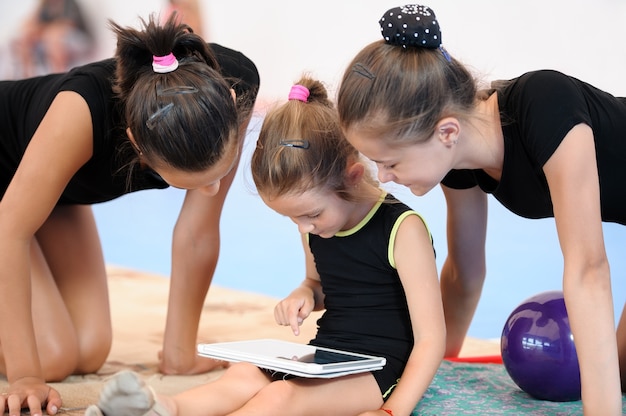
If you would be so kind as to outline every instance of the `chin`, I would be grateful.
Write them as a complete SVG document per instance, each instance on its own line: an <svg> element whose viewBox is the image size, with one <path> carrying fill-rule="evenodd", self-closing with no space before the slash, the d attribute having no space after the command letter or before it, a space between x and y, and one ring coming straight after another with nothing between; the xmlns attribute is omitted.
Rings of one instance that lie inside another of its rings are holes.
<svg viewBox="0 0 626 416"><path fill-rule="evenodd" d="M317 233L318 236L325 239L331 238L335 236L335 233L321 232L323 233Z"/></svg>
<svg viewBox="0 0 626 416"><path fill-rule="evenodd" d="M412 193L417 196L423 196L427 193L432 189L432 187L426 188L422 187L414 186L409 185L408 187L411 192Z"/></svg>

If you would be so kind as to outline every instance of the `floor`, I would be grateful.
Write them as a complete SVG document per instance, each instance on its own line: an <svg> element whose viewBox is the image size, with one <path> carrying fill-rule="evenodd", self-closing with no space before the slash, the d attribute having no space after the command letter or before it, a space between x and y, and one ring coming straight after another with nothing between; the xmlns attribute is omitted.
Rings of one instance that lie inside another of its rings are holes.
<svg viewBox="0 0 626 416"><path fill-rule="evenodd" d="M302 280L304 273L303 256L297 229L290 220L275 213L265 206L255 192L249 169L249 161L262 120L256 117L251 124L238 174L227 199L222 219L222 251L214 279L215 285L279 297L285 296ZM511 214L491 199L487 243L488 274L481 300L469 332L472 337L492 339L499 338L505 321L513 309L526 298L543 291L561 289L562 260L553 219L528 221ZM143 191L94 207L107 263L156 273L169 276L171 232L185 192L174 189L157 191ZM445 205L441 191L437 188L424 197L416 197L398 185L384 186L424 216L434 237L438 264L440 268L446 255L445 228ZM615 224L604 224L605 239L612 270L614 302L617 320L626 299L626 258L624 250L626 239L626 228Z"/></svg>

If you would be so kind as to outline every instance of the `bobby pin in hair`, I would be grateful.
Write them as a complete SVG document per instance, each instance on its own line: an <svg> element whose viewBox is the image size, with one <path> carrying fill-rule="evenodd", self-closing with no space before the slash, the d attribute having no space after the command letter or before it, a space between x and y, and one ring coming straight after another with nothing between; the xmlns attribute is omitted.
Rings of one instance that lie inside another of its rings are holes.
<svg viewBox="0 0 626 416"><path fill-rule="evenodd" d="M352 67L352 71L353 71L364 77L369 78L367 79L373 80L376 78L374 74L366 67L362 64L361 63L357 63Z"/></svg>
<svg viewBox="0 0 626 416"><path fill-rule="evenodd" d="M188 94L200 92L197 88L192 86L177 86L175 87L170 87L161 89L157 89L157 96L159 97L172 96L180 94Z"/></svg>
<svg viewBox="0 0 626 416"><path fill-rule="evenodd" d="M445 59L449 62L453 61L452 60L451 56L449 54L446 49L442 46L439 46L439 49L440 51L443 55Z"/></svg>
<svg viewBox="0 0 626 416"><path fill-rule="evenodd" d="M308 140L301 139L297 139L295 140L281 140L279 143L280 146L291 147L296 148L307 149L311 146Z"/></svg>
<svg viewBox="0 0 626 416"><path fill-rule="evenodd" d="M148 129L153 130L157 123L170 112L174 105L173 103L170 103L162 107L150 116L146 122L146 125Z"/></svg>

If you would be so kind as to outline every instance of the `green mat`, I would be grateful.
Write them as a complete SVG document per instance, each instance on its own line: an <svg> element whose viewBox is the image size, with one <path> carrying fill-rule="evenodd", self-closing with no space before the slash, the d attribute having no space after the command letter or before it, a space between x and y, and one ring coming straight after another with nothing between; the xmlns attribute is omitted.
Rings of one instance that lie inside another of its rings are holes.
<svg viewBox="0 0 626 416"><path fill-rule="evenodd" d="M581 401L569 402L555 402L536 400L521 390L510 378L502 364L463 363L444 361L440 367L433 381L414 410L411 416L426 415L446 416L451 415L514 415L527 414L535 416L549 416L582 415L582 405ZM624 412L626 415L626 406L623 406Z"/></svg>

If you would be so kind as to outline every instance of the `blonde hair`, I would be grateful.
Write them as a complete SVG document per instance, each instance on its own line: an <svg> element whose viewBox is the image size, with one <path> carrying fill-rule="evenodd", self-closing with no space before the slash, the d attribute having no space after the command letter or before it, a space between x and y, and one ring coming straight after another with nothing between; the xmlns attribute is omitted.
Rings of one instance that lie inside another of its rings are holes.
<svg viewBox="0 0 626 416"><path fill-rule="evenodd" d="M251 162L252 176L259 193L270 198L274 198L287 194L301 193L310 189L325 189L335 193L345 200L354 200L359 197L351 187L347 186L345 174L349 164L359 160L359 153L345 138L339 125L338 116L333 104L328 97L327 90L321 82L305 76L295 84L304 87L310 92L305 102L298 99L291 99L280 106L269 111L265 117Z"/></svg>

